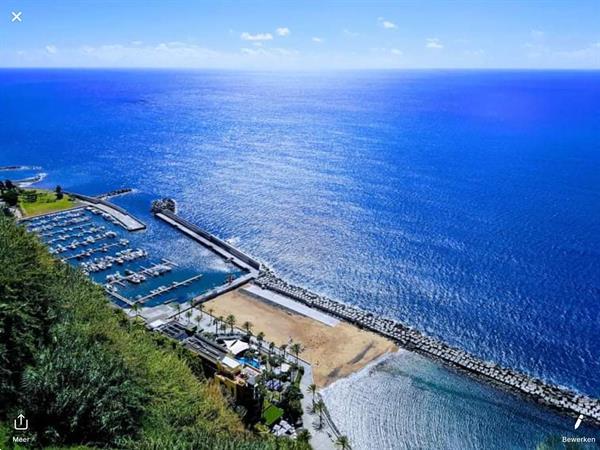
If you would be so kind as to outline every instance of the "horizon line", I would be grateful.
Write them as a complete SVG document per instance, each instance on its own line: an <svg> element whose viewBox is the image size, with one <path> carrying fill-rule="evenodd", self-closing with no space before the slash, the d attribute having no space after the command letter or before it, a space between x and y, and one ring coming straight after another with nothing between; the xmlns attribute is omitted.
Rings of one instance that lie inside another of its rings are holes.
<svg viewBox="0 0 600 450"><path fill-rule="evenodd" d="M329 68L268 68L262 69L254 68L232 67L191 67L185 66L177 67L161 66L163 67L141 66L0 66L0 70L115 70L146 70L150 71L154 70L159 71L228 71L251 72L297 72L301 73L324 72L363 71L536 71L540 72L544 71L565 72L600 72L600 67L596 68L572 68L550 67L545 68L535 67L351 67Z"/></svg>

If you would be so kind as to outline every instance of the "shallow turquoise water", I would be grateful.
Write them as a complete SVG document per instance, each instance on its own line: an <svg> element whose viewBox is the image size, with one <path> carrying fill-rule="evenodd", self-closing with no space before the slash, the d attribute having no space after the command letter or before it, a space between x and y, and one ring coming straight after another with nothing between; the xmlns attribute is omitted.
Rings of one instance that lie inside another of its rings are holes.
<svg viewBox="0 0 600 450"><path fill-rule="evenodd" d="M482 449L523 450L595 449L600 448L596 443L567 447L562 442L563 436L595 437L600 443L600 430L583 426L575 432L573 428L576 419L560 417L534 404L464 376L413 353L402 351L349 378L341 380L326 388L323 394L329 410L338 428L349 437L354 450L386 449L410 450L419 449L437 449L476 450Z"/></svg>

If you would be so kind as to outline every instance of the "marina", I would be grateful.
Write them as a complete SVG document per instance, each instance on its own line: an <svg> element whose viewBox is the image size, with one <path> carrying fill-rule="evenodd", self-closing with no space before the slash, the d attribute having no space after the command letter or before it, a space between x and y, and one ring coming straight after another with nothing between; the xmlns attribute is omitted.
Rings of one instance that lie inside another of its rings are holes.
<svg viewBox="0 0 600 450"><path fill-rule="evenodd" d="M162 285L150 291L150 293L142 297L136 299L135 303L144 304L149 300L160 295L172 292L180 287L184 286L188 286L202 277L202 273L191 277L187 279L180 281L174 281L169 285Z"/></svg>
<svg viewBox="0 0 600 450"><path fill-rule="evenodd" d="M224 287L237 286L240 280L247 281L242 271L229 260L224 263L236 268L232 273L219 279L180 265L171 258L153 256L145 247L144 235L135 232L146 230L146 226L123 209L104 200L98 201L93 197L74 194L84 203L77 209L21 220L29 231L36 233L48 247L50 252L62 260L79 268L104 288L117 306L129 308L134 305L155 306L165 303L182 302L212 296ZM120 190L113 193L120 195L127 193L131 190Z"/></svg>
<svg viewBox="0 0 600 450"><path fill-rule="evenodd" d="M95 253L101 252L106 253L110 250L116 247L129 245L127 239L121 239L118 243L106 244L96 248L89 249L85 251L62 258L63 261L68 261L74 259L81 260L91 256Z"/></svg>

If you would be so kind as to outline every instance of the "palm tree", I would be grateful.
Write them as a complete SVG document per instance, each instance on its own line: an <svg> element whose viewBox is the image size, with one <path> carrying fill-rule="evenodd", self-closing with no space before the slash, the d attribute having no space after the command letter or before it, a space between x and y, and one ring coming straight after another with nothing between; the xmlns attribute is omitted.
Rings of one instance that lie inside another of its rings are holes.
<svg viewBox="0 0 600 450"><path fill-rule="evenodd" d="M188 325L191 321L191 319L193 315L193 313L192 309L190 309L186 311L185 314L187 321Z"/></svg>
<svg viewBox="0 0 600 450"><path fill-rule="evenodd" d="M137 318L141 309L141 307L139 303L134 303L131 307L131 309L134 313L135 311L135 317Z"/></svg>
<svg viewBox="0 0 600 450"><path fill-rule="evenodd" d="M271 356L271 354L275 346L276 345L272 342L270 342L269 345L269 356Z"/></svg>
<svg viewBox="0 0 600 450"><path fill-rule="evenodd" d="M233 333L233 328L236 322L235 316L232 314L231 314L226 317L225 321L230 327L230 332Z"/></svg>
<svg viewBox="0 0 600 450"><path fill-rule="evenodd" d="M257 338L259 350L262 348L262 344L264 340L265 335L261 330L256 336L256 340Z"/></svg>
<svg viewBox="0 0 600 450"><path fill-rule="evenodd" d="M305 429L302 429L297 435L297 441L299 442L308 443L310 439L311 436L309 431Z"/></svg>
<svg viewBox="0 0 600 450"><path fill-rule="evenodd" d="M179 316L181 312L181 305L180 303L176 303L175 306L175 308L177 312L175 316L177 318L179 318Z"/></svg>
<svg viewBox="0 0 600 450"><path fill-rule="evenodd" d="M320 400L315 404L314 409L319 415L319 428L320 430L323 426L323 414L325 410L325 406L324 401Z"/></svg>
<svg viewBox="0 0 600 450"><path fill-rule="evenodd" d="M296 358L296 365L298 365L299 361L299 352L300 354L303 350L303 349L300 343L293 343L291 346L291 350L294 354Z"/></svg>
<svg viewBox="0 0 600 450"><path fill-rule="evenodd" d="M197 308L200 314L200 319L202 319L203 315L204 305L205 304L201 303L197 306Z"/></svg>
<svg viewBox="0 0 600 450"><path fill-rule="evenodd" d="M213 309L212 307L208 309L208 314L212 316L213 316L214 311L214 307Z"/></svg>
<svg viewBox="0 0 600 450"><path fill-rule="evenodd" d="M350 449L350 445L348 437L344 435L340 435L335 442L335 446L341 449L342 450L348 450Z"/></svg>
<svg viewBox="0 0 600 450"><path fill-rule="evenodd" d="M245 321L242 326L246 331L248 335L252 335L251 328L252 330L253 325L251 322L247 321Z"/></svg>
<svg viewBox="0 0 600 450"><path fill-rule="evenodd" d="M281 344L280 349L283 353L283 358L285 361L286 354L287 344Z"/></svg>
<svg viewBox="0 0 600 450"><path fill-rule="evenodd" d="M218 329L219 323L223 321L223 316L219 316L218 318L215 318L215 335L218 331Z"/></svg>
<svg viewBox="0 0 600 450"><path fill-rule="evenodd" d="M315 396L317 391L317 387L315 383L308 385L308 389L307 389L310 394L312 394L312 404L313 412L315 409Z"/></svg>
<svg viewBox="0 0 600 450"><path fill-rule="evenodd" d="M203 318L199 315L195 317L195 320L197 324L197 329L200 330L201 326L200 326L202 319Z"/></svg>

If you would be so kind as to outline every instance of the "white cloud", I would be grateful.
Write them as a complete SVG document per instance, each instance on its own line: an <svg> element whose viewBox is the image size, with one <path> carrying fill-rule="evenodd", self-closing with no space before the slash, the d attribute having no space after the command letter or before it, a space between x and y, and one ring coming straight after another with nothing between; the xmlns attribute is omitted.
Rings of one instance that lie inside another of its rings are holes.
<svg viewBox="0 0 600 450"><path fill-rule="evenodd" d="M397 28L396 24L390 21L383 18L384 17L379 17L378 20L380 26L386 29L393 29Z"/></svg>
<svg viewBox="0 0 600 450"><path fill-rule="evenodd" d="M271 59L281 59L287 57L292 57L298 55L299 53L298 51L289 49L281 48L262 48L241 48L240 51L243 55L255 57L259 56L264 57Z"/></svg>
<svg viewBox="0 0 600 450"><path fill-rule="evenodd" d="M440 41L438 38L428 38L426 41L426 48L439 50L444 48L444 46Z"/></svg>
<svg viewBox="0 0 600 450"><path fill-rule="evenodd" d="M284 37L289 35L291 32L289 28L285 27L280 27L276 29L277 36L278 35Z"/></svg>
<svg viewBox="0 0 600 450"><path fill-rule="evenodd" d="M143 44L143 41L137 40L133 41L130 43L135 46L139 46Z"/></svg>
<svg viewBox="0 0 600 450"><path fill-rule="evenodd" d="M265 41L272 40L273 38L272 34L268 33L263 33L251 34L247 32L243 32L240 36L241 40L252 41Z"/></svg>
<svg viewBox="0 0 600 450"><path fill-rule="evenodd" d="M404 55L402 54L404 53L400 50L396 48L391 48L390 51L393 55L400 56Z"/></svg>
<svg viewBox="0 0 600 450"><path fill-rule="evenodd" d="M312 37L312 42L318 43L322 43L323 41L323 39L319 37Z"/></svg>
<svg viewBox="0 0 600 450"><path fill-rule="evenodd" d="M351 31L352 30L347 29L343 29L342 31L344 35L351 37L358 37L359 35L359 33Z"/></svg>
<svg viewBox="0 0 600 450"><path fill-rule="evenodd" d="M46 52L53 55L54 53L55 55L58 51L57 47L53 45L47 45L45 48Z"/></svg>

